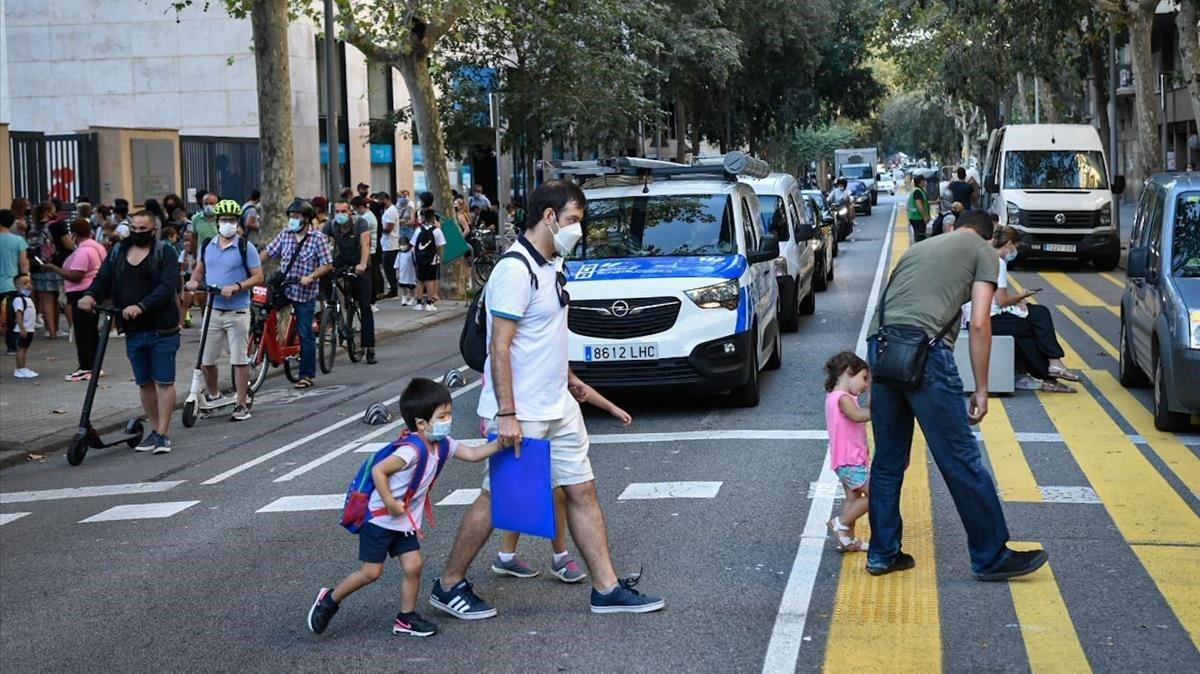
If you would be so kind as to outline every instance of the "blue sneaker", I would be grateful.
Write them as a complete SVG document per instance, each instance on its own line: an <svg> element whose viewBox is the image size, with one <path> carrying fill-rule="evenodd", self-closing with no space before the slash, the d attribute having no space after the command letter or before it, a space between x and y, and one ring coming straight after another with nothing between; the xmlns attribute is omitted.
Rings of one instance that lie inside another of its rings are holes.
<svg viewBox="0 0 1200 674"><path fill-rule="evenodd" d="M457 618L467 620L486 619L497 615L497 610L473 592L472 585L464 579L448 590L442 590L440 578L435 578L429 601L432 606Z"/></svg>
<svg viewBox="0 0 1200 674"><path fill-rule="evenodd" d="M134 451L141 452L154 451L159 443L160 435L155 431L151 431L139 444L134 447Z"/></svg>
<svg viewBox="0 0 1200 674"><path fill-rule="evenodd" d="M504 562L497 556L491 567L492 572L498 575L505 575L520 578L534 578L540 573L528 566L525 562L514 556L510 561Z"/></svg>
<svg viewBox="0 0 1200 674"><path fill-rule="evenodd" d="M620 580L617 587L607 594L603 594L593 588L591 592L590 608L593 613L646 613L660 610L665 607L665 601L661 598L645 595L633 589L640 579L640 574L624 580Z"/></svg>

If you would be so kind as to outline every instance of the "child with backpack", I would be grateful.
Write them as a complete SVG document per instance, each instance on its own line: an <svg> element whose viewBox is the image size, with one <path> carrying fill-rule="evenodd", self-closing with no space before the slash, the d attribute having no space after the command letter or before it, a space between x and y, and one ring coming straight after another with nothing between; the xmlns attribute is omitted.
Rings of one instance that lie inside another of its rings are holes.
<svg viewBox="0 0 1200 674"><path fill-rule="evenodd" d="M869 462L865 424L870 420L870 409L860 407L857 398L867 390L870 379L868 363L852 352L842 352L829 359L825 365L826 381L825 415L830 445L831 467L844 487L845 497L841 514L831 519L828 524L839 552L866 552L867 542L853 537L854 523L868 511Z"/></svg>
<svg viewBox="0 0 1200 674"><path fill-rule="evenodd" d="M387 556L398 557L404 573L399 613L394 617L392 633L426 637L437 633L437 626L414 612L423 566L420 544L423 513L433 514L428 494L449 457L471 462L480 462L501 450L499 440L474 446L460 443L449 436L452 419L452 399L448 388L429 379L414 378L400 395L399 408L408 430L365 462L351 486L341 524L359 535L359 556L362 566L331 589L322 586L308 614L308 627L314 634L322 634L346 597L381 578Z"/></svg>
<svg viewBox="0 0 1200 674"><path fill-rule="evenodd" d="M437 311L434 305L438 298L438 283L440 276L441 253L446 244L446 238L440 228L439 218L434 208L421 209L419 227L414 234L412 255L416 266L417 291L414 310Z"/></svg>

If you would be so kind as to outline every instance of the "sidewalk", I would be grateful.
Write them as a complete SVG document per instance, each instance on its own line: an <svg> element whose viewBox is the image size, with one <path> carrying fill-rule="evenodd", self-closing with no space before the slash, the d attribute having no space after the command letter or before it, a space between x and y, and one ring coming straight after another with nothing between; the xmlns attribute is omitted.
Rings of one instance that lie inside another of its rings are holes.
<svg viewBox="0 0 1200 674"><path fill-rule="evenodd" d="M75 370L77 359L74 344L66 339L48 340L40 332L30 350L28 366L40 375L37 379L27 380L13 378L14 356L0 355L0 469L26 460L28 455L62 450L75 432L87 382L65 382L64 376ZM109 339L104 368L106 375L101 381L91 416L93 425L101 434L122 426L129 418L142 412L130 365L125 355L124 338ZM458 320L466 314L466 302L442 300L438 312L416 312L393 300L378 302L379 311L375 315L377 341L417 331L434 324ZM199 343L199 314L193 310L197 325L182 332L182 343L176 358L176 386L179 407L186 397ZM224 386L228 379L228 364L221 367L221 379ZM282 369L273 369L271 375L282 375Z"/></svg>

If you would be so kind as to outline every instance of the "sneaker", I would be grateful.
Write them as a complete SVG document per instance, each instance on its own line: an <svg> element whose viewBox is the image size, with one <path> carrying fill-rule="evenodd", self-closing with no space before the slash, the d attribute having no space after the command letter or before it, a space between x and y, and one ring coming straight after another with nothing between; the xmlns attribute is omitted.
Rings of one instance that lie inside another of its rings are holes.
<svg viewBox="0 0 1200 674"><path fill-rule="evenodd" d="M404 307L411 306L412 302L411 298L407 297L403 297L402 299L401 297L401 306Z"/></svg>
<svg viewBox="0 0 1200 674"><path fill-rule="evenodd" d="M437 633L438 629L436 624L423 618L414 611L410 613L398 613L395 618L393 623L392 632L395 635L407 634L412 636L423 637L431 636Z"/></svg>
<svg viewBox="0 0 1200 674"><path fill-rule="evenodd" d="M568 556L561 565L556 562L552 562L552 574L561 581L565 583L577 583L588 577L582 570L572 556Z"/></svg>
<svg viewBox="0 0 1200 674"><path fill-rule="evenodd" d="M497 556L491 567L492 572L498 575L505 575L520 578L529 578L536 577L540 572L531 568L523 561L514 555L511 560L504 562Z"/></svg>
<svg viewBox="0 0 1200 674"><path fill-rule="evenodd" d="M489 618L497 615L497 610L473 592L472 585L464 579L448 590L442 590L440 578L435 578L429 601L431 605L457 618L468 620L473 620Z"/></svg>
<svg viewBox="0 0 1200 674"><path fill-rule="evenodd" d="M209 394L205 391L203 394L206 403L211 404L216 403L224 399L224 392L218 392L215 396Z"/></svg>
<svg viewBox="0 0 1200 674"><path fill-rule="evenodd" d="M375 304L371 304L370 306L372 314L373 313L378 313L379 309Z"/></svg>
<svg viewBox="0 0 1200 674"><path fill-rule="evenodd" d="M424 311L424 305L420 301L416 301L411 305L411 309L415 311Z"/></svg>
<svg viewBox="0 0 1200 674"><path fill-rule="evenodd" d="M425 311L432 312L438 311L435 305L431 303L425 306Z"/></svg>
<svg viewBox="0 0 1200 674"><path fill-rule="evenodd" d="M235 406L234 410L231 416L231 421L243 421L252 417L249 409L247 406L239 404Z"/></svg>
<svg viewBox="0 0 1200 674"><path fill-rule="evenodd" d="M134 450L140 452L153 451L157 446L159 437L160 437L157 431L151 431L138 445L134 447Z"/></svg>
<svg viewBox="0 0 1200 674"><path fill-rule="evenodd" d="M27 368L19 368L14 371L14 377L18 378L22 378L29 379L36 378L40 375L38 373L26 367Z"/></svg>
<svg viewBox="0 0 1200 674"><path fill-rule="evenodd" d="M307 623L310 630L315 634L320 634L324 632L332 618L341 606L331 598L331 589L322 586L308 614Z"/></svg>
<svg viewBox="0 0 1200 674"><path fill-rule="evenodd" d="M81 369L78 369L64 377L65 381L74 382L86 381L90 379L90 371Z"/></svg>
<svg viewBox="0 0 1200 674"><path fill-rule="evenodd" d="M633 589L640 579L640 575L619 581L618 586L605 595L594 588L591 592L590 608L591 612L600 614L615 613L646 613L660 610L665 607L665 601L661 598L645 595Z"/></svg>
<svg viewBox="0 0 1200 674"><path fill-rule="evenodd" d="M1048 562L1048 555L1045 550L1019 551L1010 550L1007 558L1000 564L990 571L983 573L977 573L975 576L977 580L987 582L1002 581L1032 573Z"/></svg>
<svg viewBox="0 0 1200 674"><path fill-rule="evenodd" d="M155 455L170 453L171 449L171 444L169 438L160 434L157 434L157 440L152 452Z"/></svg>
<svg viewBox="0 0 1200 674"><path fill-rule="evenodd" d="M1027 374L1022 374L1017 377L1014 385L1017 390L1028 390L1032 391L1041 390L1043 382Z"/></svg>
<svg viewBox="0 0 1200 674"><path fill-rule="evenodd" d="M915 559L910 555L901 551L896 555L886 567L878 567L868 564L866 567L867 572L875 576L884 575L893 572L911 569L915 567Z"/></svg>
<svg viewBox="0 0 1200 674"><path fill-rule="evenodd" d="M366 364L371 365L377 364L377 361L374 350L368 350L366 353Z"/></svg>
<svg viewBox="0 0 1200 674"><path fill-rule="evenodd" d="M62 338L67 338L71 336L70 330L60 328L57 333L57 337Z"/></svg>

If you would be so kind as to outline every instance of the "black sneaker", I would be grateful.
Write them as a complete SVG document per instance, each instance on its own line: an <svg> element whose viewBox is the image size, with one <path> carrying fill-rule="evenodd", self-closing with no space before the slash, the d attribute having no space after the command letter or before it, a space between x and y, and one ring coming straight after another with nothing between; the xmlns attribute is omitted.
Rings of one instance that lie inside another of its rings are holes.
<svg viewBox="0 0 1200 674"><path fill-rule="evenodd" d="M443 590L441 585L440 578L435 578L429 601L431 605L457 618L468 620L473 620L489 618L497 615L497 610L473 592L472 585L464 579L448 590Z"/></svg>
<svg viewBox="0 0 1200 674"><path fill-rule="evenodd" d="M1048 562L1048 555L1045 550L1019 551L1010 551L1007 559L990 571L976 574L976 580L987 582L1002 581L1032 573Z"/></svg>
<svg viewBox="0 0 1200 674"><path fill-rule="evenodd" d="M591 591L590 608L591 612L600 614L615 613L646 613L660 610L665 607L665 601L660 598L643 594L634 589L640 578L640 572L638 575L619 581L617 587L605 595L594 588Z"/></svg>
<svg viewBox="0 0 1200 674"><path fill-rule="evenodd" d="M141 452L146 452L154 450L157 446L160 437L157 431L151 431L139 444L134 447L134 451Z"/></svg>
<svg viewBox="0 0 1200 674"><path fill-rule="evenodd" d="M168 437L164 435L158 434L157 435L156 443L151 453L155 455L170 453L171 451L171 443Z"/></svg>
<svg viewBox="0 0 1200 674"><path fill-rule="evenodd" d="M251 414L248 406L239 404L235 406L235 408L230 418L230 420L234 422L247 420L251 418Z"/></svg>
<svg viewBox="0 0 1200 674"><path fill-rule="evenodd" d="M866 568L867 572L875 576L883 575L897 571L909 570L915 567L915 559L910 555L901 551L896 554L896 555L886 567L875 567L868 564Z"/></svg>
<svg viewBox="0 0 1200 674"><path fill-rule="evenodd" d="M320 634L324 632L332 618L339 609L339 604L332 599L331 589L322 587L319 592L308 614L307 623L310 630L315 634Z"/></svg>
<svg viewBox="0 0 1200 674"><path fill-rule="evenodd" d="M370 365L377 364L375 353L373 350L366 350L366 363Z"/></svg>
<svg viewBox="0 0 1200 674"><path fill-rule="evenodd" d="M395 618L391 632L395 635L405 634L418 637L426 637L431 636L437 633L438 629L437 625L430 621L424 619L414 611L410 613L398 613Z"/></svg>

